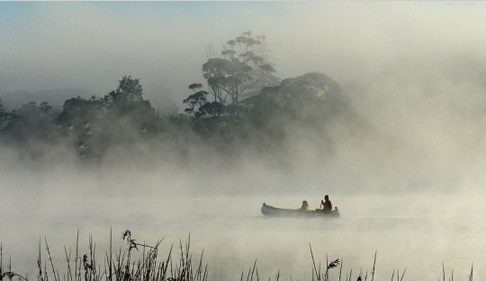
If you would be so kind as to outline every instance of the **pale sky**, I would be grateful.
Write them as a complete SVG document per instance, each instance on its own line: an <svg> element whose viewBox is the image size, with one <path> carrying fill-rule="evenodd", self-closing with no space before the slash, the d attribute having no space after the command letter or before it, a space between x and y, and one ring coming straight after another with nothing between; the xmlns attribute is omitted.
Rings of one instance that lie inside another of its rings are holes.
<svg viewBox="0 0 486 281"><path fill-rule="evenodd" d="M22 90L35 92L49 89L80 88L97 95L102 95L114 88L118 79L123 75L130 74L141 79L147 96L159 108L177 106L183 98L189 83L202 80L200 69L209 48L218 50L221 44L247 30L267 36L272 60L276 64L277 75L283 78L299 75L311 71L321 71L333 77L342 84L362 82L390 69L408 71L418 66L422 69L449 60L464 60L482 68L486 52L486 3L428 2L324 2L152 2L84 3L0 3L0 92Z"/></svg>

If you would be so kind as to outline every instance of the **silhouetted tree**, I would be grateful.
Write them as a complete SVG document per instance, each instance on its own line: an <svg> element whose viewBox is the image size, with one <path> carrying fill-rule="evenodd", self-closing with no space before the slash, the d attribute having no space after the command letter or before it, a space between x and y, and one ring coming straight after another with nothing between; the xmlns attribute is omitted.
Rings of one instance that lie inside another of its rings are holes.
<svg viewBox="0 0 486 281"><path fill-rule="evenodd" d="M186 113L192 116L197 116L200 108L207 102L207 98L208 92L202 90L203 85L198 83L191 83L188 88L194 92L185 99L184 98L183 103L187 105L187 106L184 110Z"/></svg>
<svg viewBox="0 0 486 281"><path fill-rule="evenodd" d="M199 118L204 117L217 118L221 116L224 112L225 108L224 107L220 102L215 101L213 102L207 102L205 103L201 106L195 116Z"/></svg>
<svg viewBox="0 0 486 281"><path fill-rule="evenodd" d="M111 145L119 143L125 143L134 141L143 135L151 134L155 134L161 125L162 122L155 112L149 101L143 99L143 90L139 80L131 78L130 76L125 76L120 80L117 88L101 98L97 98L93 96L89 99L84 99L79 96L65 101L62 112L58 116L59 123L63 126L65 134L72 138L74 144L82 155L99 155Z"/></svg>
<svg viewBox="0 0 486 281"><path fill-rule="evenodd" d="M51 112L52 107L45 102L38 103L34 102L30 102L25 104L9 113L5 111L2 115L5 123L2 126L4 127L2 136L7 139L18 142L34 141L44 141L48 142L56 140L57 134L57 127L54 121L55 119L55 113Z"/></svg>
<svg viewBox="0 0 486 281"><path fill-rule="evenodd" d="M4 114L6 111L6 110L4 106L3 101L0 97L0 114Z"/></svg>
<svg viewBox="0 0 486 281"><path fill-rule="evenodd" d="M2 99L0 97L0 134L2 133L7 126L11 120L11 116L4 106Z"/></svg>
<svg viewBox="0 0 486 281"><path fill-rule="evenodd" d="M315 72L294 78L289 78L282 81L279 86L265 88L262 93L251 98L245 101L245 106L249 109L251 122L253 126L271 131L277 134L281 134L283 129L288 126L289 122L303 122L308 126L324 124L328 119L345 111L347 103L341 94L340 88L336 82L325 74Z"/></svg>
<svg viewBox="0 0 486 281"><path fill-rule="evenodd" d="M234 39L229 41L225 44L220 56L211 58L204 63L202 68L204 77L207 81L215 102L219 102L224 106L228 104L238 106L239 102L239 98L241 91L240 86L244 83L252 79L252 70L258 68L264 71L270 72L274 71L273 67L266 58L264 51L264 46L265 36L252 37L252 33L248 31ZM227 101L228 97L230 97L230 101Z"/></svg>
<svg viewBox="0 0 486 281"><path fill-rule="evenodd" d="M118 88L109 93L109 97L114 101L112 102L117 102L123 100L135 101L143 99L142 95L143 95L142 85L140 83L139 79L134 79L130 76L124 76L119 82Z"/></svg>

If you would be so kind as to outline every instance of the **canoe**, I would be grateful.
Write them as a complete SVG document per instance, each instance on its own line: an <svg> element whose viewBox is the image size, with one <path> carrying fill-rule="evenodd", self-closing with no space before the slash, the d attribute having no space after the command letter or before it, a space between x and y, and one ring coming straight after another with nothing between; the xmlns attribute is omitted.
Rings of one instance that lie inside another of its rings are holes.
<svg viewBox="0 0 486 281"><path fill-rule="evenodd" d="M316 210L309 210L291 209L287 209L277 208L263 203L261 209L261 213L266 216L279 217L340 217L339 211L337 207L331 211L326 211L318 209Z"/></svg>

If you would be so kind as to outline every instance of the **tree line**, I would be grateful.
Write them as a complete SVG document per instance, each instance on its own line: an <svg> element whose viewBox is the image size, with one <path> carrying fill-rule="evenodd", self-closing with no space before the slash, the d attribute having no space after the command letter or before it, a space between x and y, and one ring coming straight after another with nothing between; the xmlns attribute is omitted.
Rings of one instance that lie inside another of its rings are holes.
<svg viewBox="0 0 486 281"><path fill-rule="evenodd" d="M292 78L280 79L274 75L274 67L268 58L264 36L255 36L249 31L225 43L220 53L209 58L202 66L203 81L189 83L183 102L184 114L165 115L156 111L149 101L144 98L143 88L139 80L130 76L125 76L120 79L116 89L100 97L85 98L78 96L65 100L62 109L57 110L45 102L30 102L12 110L7 110L0 100L0 142L25 149L31 148L33 143L54 144L67 142L80 157L101 157L109 147L118 144L129 144L145 140L186 139L188 135L195 136L198 140L227 147L236 143L240 144L265 139L272 143L281 141L286 135L291 134L295 125L302 125L320 128L334 117L346 111L347 104L337 83L325 74L315 72Z"/></svg>

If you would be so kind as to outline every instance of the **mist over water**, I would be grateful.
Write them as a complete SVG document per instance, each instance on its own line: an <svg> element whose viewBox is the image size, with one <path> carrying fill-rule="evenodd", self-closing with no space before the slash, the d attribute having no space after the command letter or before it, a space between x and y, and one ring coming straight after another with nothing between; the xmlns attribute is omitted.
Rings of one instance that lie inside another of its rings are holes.
<svg viewBox="0 0 486 281"><path fill-rule="evenodd" d="M203 249L210 266L210 275L218 279L237 279L241 270L251 265L254 258L258 259L261 276L273 276L279 269L283 276L309 276L310 262L308 243L311 243L320 260L324 260L326 252L330 258L343 258L345 268L370 270L374 250L378 251L378 278L389 278L392 269L408 269L407 278L434 278L440 274L440 266L443 262L449 267L453 267L458 276L466 275L471 263L484 259L484 244L481 239L481 234L484 230L484 210L476 200L461 196L470 202L467 206L449 206L445 209L440 209L444 204L429 205L436 200L446 203L454 201L455 196L446 196L435 194L426 199L421 196L334 196L334 201L342 211L342 218L335 220L268 219L259 215L260 201L297 208L301 196L275 197L258 195L248 196L217 196L196 198L171 196L154 196L143 198L102 198L58 200L52 199L42 200L28 199L21 201L22 209L16 204L2 204L2 214L16 210L14 217L3 218L2 237L5 253L11 253L16 268L33 268L35 263L35 250L39 233L47 235L57 261L62 262L62 244L73 246L76 229L81 229L81 245L87 245L87 235L94 234L99 252L107 249L109 228L113 226L115 245L120 245L121 232L127 228L132 230L139 241L155 243L161 236L165 238L165 251L171 243L177 245L179 237L186 238L190 232L195 252ZM477 277L484 276L484 268L479 262L475 262ZM311 200L311 207L316 207L317 201Z"/></svg>
<svg viewBox="0 0 486 281"><path fill-rule="evenodd" d="M486 231L485 219L486 119L485 47L486 27L483 15L486 9L482 4L399 3L253 4L160 4L163 10L172 15L164 20L147 4L140 4L129 23L120 21L126 10L114 11L110 5L40 5L33 18L42 28L51 25L57 29L41 28L37 36L59 39L40 41L44 48L34 49L26 38L18 38L11 29L1 29L0 33L10 39L1 47L5 67L0 73L2 93L49 93L49 89L85 89L80 94L103 94L119 76L129 72L141 77L147 95L161 115L182 110L180 104L189 82L201 80L200 67L209 42L221 42L249 28L266 35L279 76L284 78L315 70L324 72L338 82L349 111L319 128L289 124L286 137L273 147L261 145L266 140L255 138L249 144L237 146L229 154L219 147L212 147L190 133L187 142L154 140L110 147L102 158L92 162L81 159L66 143L32 144L44 148L41 159L34 160L12 145L0 145L0 241L15 267L23 271L34 270L38 237L47 236L56 260L62 262L64 244L73 245L76 230L80 229L82 245L87 245L88 234L93 234L100 254L107 248L111 226L116 244L125 228L132 230L137 240L152 243L166 236L165 249L190 233L196 253L204 248L209 265L209 275L217 280L235 279L257 259L263 277L274 276L279 269L283 277L310 278L309 242L320 260L342 258L346 269L371 270L374 251L378 251L377 276L382 280L390 277L392 270L407 268L407 280L440 278L442 262L460 278L466 277L473 262L477 279L486 276L486 242L480 235ZM259 214L262 202L281 207L298 208L302 200L308 200L311 209L316 208L325 194L329 194L334 205L340 207L340 219L269 219ZM234 16L241 5L252 8L239 13L240 21L217 30L213 12L224 19ZM26 22L20 17L4 24L24 31ZM76 34L98 39L97 44L66 34L70 27ZM140 45L129 43L115 52L112 47L127 40L140 41ZM198 16L209 19L206 26L194 23ZM175 15L184 14L187 20L182 26ZM25 98L9 96L12 106ZM54 17L65 12L76 17ZM119 32L127 25L131 26L128 33ZM190 30L195 37L181 36ZM56 101L63 95L54 91Z"/></svg>
<svg viewBox="0 0 486 281"><path fill-rule="evenodd" d="M480 263L485 254L481 233L485 231L484 219L483 192L473 190L442 190L427 179L430 185L397 184L382 192L374 185L365 186L368 182L389 184L392 180L366 173L354 175L352 179L343 178L342 166L348 166L350 170L358 169L349 162L345 165L336 160L336 168L329 163L325 172L318 170L273 169L255 161L237 168L205 167L194 164L201 169L153 165L142 170L132 165L90 168L67 165L53 169L26 168L20 169L2 168L1 236L5 253L11 254L16 268L34 268L38 236L46 235L57 260L62 263L63 244L73 245L77 228L81 233L81 245L87 245L87 236L93 233L99 253L107 249L109 228L113 226L115 245L121 245L121 233L126 229L131 229L138 241L153 243L164 236L166 248L191 234L195 252L204 249L210 268L210 275L218 280L239 278L240 271L250 266L256 257L262 276L274 276L279 269L283 276L310 276L310 258L308 248L310 242L319 260L325 260L325 253L331 258L343 258L345 268L370 270L374 251L378 251L378 278L389 278L392 269L407 269L408 278L435 278L441 275L441 264L452 267L458 276L466 275L473 261L477 278L484 276L486 268ZM262 202L282 207L298 208L302 199L308 200L311 208L317 208L320 198L328 192L341 213L340 219L302 219L266 218L259 213Z"/></svg>

